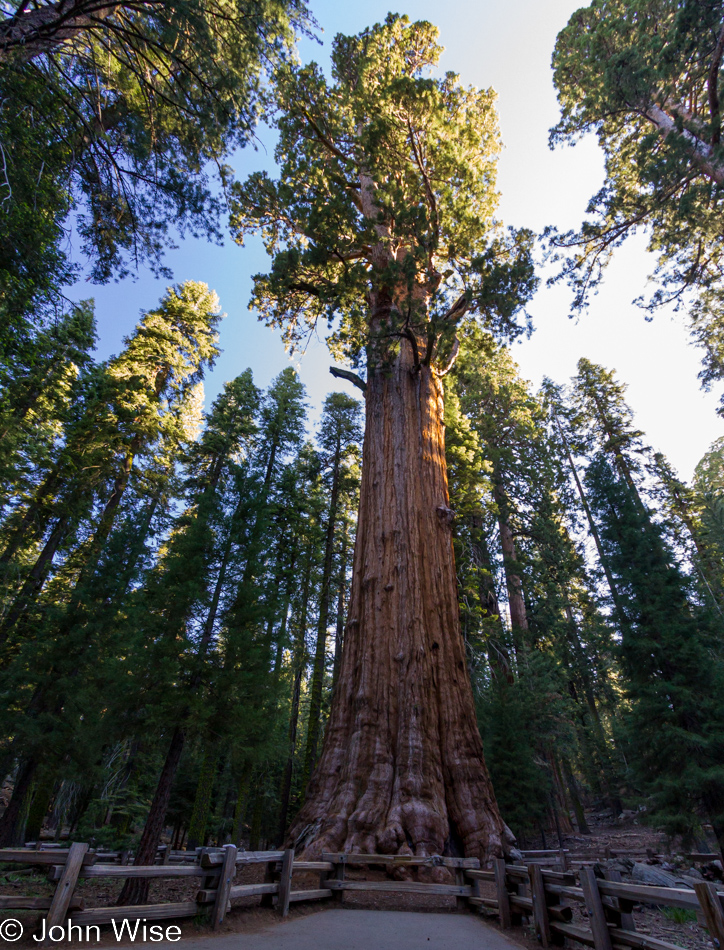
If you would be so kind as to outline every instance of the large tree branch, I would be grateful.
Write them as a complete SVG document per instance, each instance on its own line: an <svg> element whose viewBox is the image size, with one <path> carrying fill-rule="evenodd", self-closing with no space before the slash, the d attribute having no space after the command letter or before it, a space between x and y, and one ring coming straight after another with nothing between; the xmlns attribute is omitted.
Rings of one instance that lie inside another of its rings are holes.
<svg viewBox="0 0 724 950"><path fill-rule="evenodd" d="M422 365L430 366L434 357L435 345L438 339L438 334L435 329L441 324L456 325L469 309L469 302L466 295L464 294L457 299L453 305L442 317L439 321L429 321L427 329L427 342L425 354L421 361ZM455 351L455 358L457 355L457 351Z"/></svg>
<svg viewBox="0 0 724 950"><path fill-rule="evenodd" d="M422 152L417 141L415 133L410 122L408 121L408 129L409 137L412 147L415 160L423 180L428 205L430 209L435 237L437 243L439 236L439 221L437 205L434 193L423 159Z"/></svg>
<svg viewBox="0 0 724 950"><path fill-rule="evenodd" d="M301 114L304 118L314 133L317 138L331 154L338 158L346 164L351 161L322 130L306 109L301 109Z"/></svg>
<svg viewBox="0 0 724 950"><path fill-rule="evenodd" d="M457 324L459 321L465 314L469 308L469 302L466 295L464 294L457 299L453 305L447 312L442 319L447 323L453 323Z"/></svg>
<svg viewBox="0 0 724 950"><path fill-rule="evenodd" d="M711 123L712 127L712 144L716 145L720 143L721 133L720 106L718 92L719 73L724 55L724 20L722 22L707 80L708 97Z"/></svg>
<svg viewBox="0 0 724 950"><path fill-rule="evenodd" d="M457 335L454 340L453 346L450 357L445 367L441 370L436 370L433 366L432 370L438 378L441 378L448 374L452 369L457 359L460 349L460 344Z"/></svg>
<svg viewBox="0 0 724 950"><path fill-rule="evenodd" d="M713 159L713 148L688 128L679 129L674 119L658 105L652 103L643 109L643 115L659 129L664 139L674 135L684 140L687 146L688 153L694 165L715 183L724 186L724 165ZM689 117L684 109L674 103L667 100L665 104L667 108L682 119L686 121Z"/></svg>
<svg viewBox="0 0 724 950"><path fill-rule="evenodd" d="M289 290L298 291L309 294L318 298L322 296L322 292L320 288L308 282L302 281L294 281L287 285Z"/></svg>
<svg viewBox="0 0 724 950"><path fill-rule="evenodd" d="M433 356L434 348L437 338L434 322L431 320L427 326L427 341L425 354L422 361L423 365L429 366Z"/></svg>
<svg viewBox="0 0 724 950"><path fill-rule="evenodd" d="M365 393L367 388L366 382L353 372L339 368L335 366L332 366L328 369L333 377L344 379L351 383Z"/></svg>
<svg viewBox="0 0 724 950"><path fill-rule="evenodd" d="M77 36L81 32L91 30L99 26L104 19L121 6L138 10L153 6L163 6L163 0L142 0L135 2L120 0L60 0L56 3L46 4L27 11L27 5L21 5L14 15L5 19L0 25L0 63L8 61L12 55L26 61L49 51L58 45Z"/></svg>

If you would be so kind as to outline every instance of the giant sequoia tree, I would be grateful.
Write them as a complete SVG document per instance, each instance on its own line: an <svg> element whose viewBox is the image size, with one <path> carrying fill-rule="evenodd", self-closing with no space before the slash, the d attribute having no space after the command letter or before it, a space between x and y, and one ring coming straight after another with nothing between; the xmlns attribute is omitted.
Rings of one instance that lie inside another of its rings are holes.
<svg viewBox="0 0 724 950"><path fill-rule="evenodd" d="M255 277L254 303L269 324L283 326L292 345L321 322L333 328L332 349L365 370L366 424L359 516L350 601L341 667L320 759L309 786L307 799L290 832L291 840L313 853L328 850L429 854L452 846L482 857L502 851L506 832L486 771L460 632L444 448L442 378L457 354L456 326L465 313L478 313L485 325L510 338L526 329L517 319L535 284L527 232L505 236L495 223L495 158L498 144L493 92L461 87L454 74L430 78L441 51L432 25L393 16L356 36L336 36L333 53L333 83L328 84L317 64L286 70L278 80L279 180L258 173L236 190L233 222L237 236L261 228L273 260L270 274Z"/></svg>

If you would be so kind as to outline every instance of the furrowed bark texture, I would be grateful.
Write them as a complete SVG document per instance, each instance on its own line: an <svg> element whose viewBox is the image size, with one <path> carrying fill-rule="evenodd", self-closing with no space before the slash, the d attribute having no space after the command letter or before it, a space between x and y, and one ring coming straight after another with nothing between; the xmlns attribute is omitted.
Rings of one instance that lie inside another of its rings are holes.
<svg viewBox="0 0 724 950"><path fill-rule="evenodd" d="M411 348L404 342L390 367L370 372L366 392L366 424L360 504L352 585L340 672L320 760L310 783L306 800L291 829L288 841L311 857L325 851L432 854L451 850L482 858L502 854L505 832L485 765L459 623L444 444L442 385L426 364L415 368Z"/></svg>

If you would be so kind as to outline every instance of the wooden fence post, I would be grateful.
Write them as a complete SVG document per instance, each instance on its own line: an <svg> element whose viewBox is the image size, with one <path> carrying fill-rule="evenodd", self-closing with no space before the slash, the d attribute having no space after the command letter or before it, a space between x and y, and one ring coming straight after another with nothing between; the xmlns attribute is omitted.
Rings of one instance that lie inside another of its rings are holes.
<svg viewBox="0 0 724 950"><path fill-rule="evenodd" d="M512 925L512 919L510 902L506 882L506 869L504 859L498 858L493 860L493 866L501 929L510 929Z"/></svg>
<svg viewBox="0 0 724 950"><path fill-rule="evenodd" d="M543 948L548 948L551 942L551 936L542 871L541 867L536 864L531 864L527 867L533 905L533 912L536 931L539 940Z"/></svg>
<svg viewBox="0 0 724 950"><path fill-rule="evenodd" d="M213 928L215 931L224 920L229 902L229 895L236 872L237 849L235 845L224 845L224 858L220 875L217 882L217 889L212 918Z"/></svg>
<svg viewBox="0 0 724 950"><path fill-rule="evenodd" d="M567 871L569 867L568 856L565 849L560 849L558 853L558 862L560 871L563 872Z"/></svg>
<svg viewBox="0 0 724 950"><path fill-rule="evenodd" d="M713 943L722 950L724 946L724 913L718 893L715 885L708 882L695 882L694 889L706 921L706 925Z"/></svg>
<svg viewBox="0 0 724 950"><path fill-rule="evenodd" d="M66 861L55 891L46 920L46 938L43 945L45 946L51 943L47 935L52 927L64 923L83 863L84 858L90 847L87 843L73 843L70 847Z"/></svg>
<svg viewBox="0 0 724 950"><path fill-rule="evenodd" d="M264 883L276 883L276 867L280 860L276 859L267 863L264 878ZM259 906L269 908L273 907L273 894L266 894L262 896Z"/></svg>
<svg viewBox="0 0 724 950"><path fill-rule="evenodd" d="M345 879L345 874L346 854L338 854L335 863L335 879L342 883ZM333 891L334 900L341 904L344 900L344 889L340 888Z"/></svg>
<svg viewBox="0 0 724 950"><path fill-rule="evenodd" d="M580 878L594 941L595 950L612 950L612 946L603 904L598 887L598 883L592 868L585 867L580 870Z"/></svg>
<svg viewBox="0 0 724 950"><path fill-rule="evenodd" d="M200 867L204 867L205 865L204 859L211 849L204 847L196 849L194 864ZM204 889L215 889L219 879L214 875L206 875L203 880L202 887Z"/></svg>
<svg viewBox="0 0 724 950"><path fill-rule="evenodd" d="M289 911L290 895L291 891L294 857L294 849L289 849L284 852L279 883L277 910L281 917L286 917Z"/></svg>
<svg viewBox="0 0 724 950"><path fill-rule="evenodd" d="M473 878L471 884L472 898L481 898L483 897L482 893L481 882L478 878ZM481 913L483 912L483 908L482 903L478 908Z"/></svg>
<svg viewBox="0 0 724 950"><path fill-rule="evenodd" d="M458 886L464 886L468 883L465 876L463 868L455 868L455 881ZM456 906L458 910L465 909L469 906L465 897L456 897Z"/></svg>
<svg viewBox="0 0 724 950"><path fill-rule="evenodd" d="M622 929L635 932L636 928L633 913L634 902L620 897L611 899L611 909L620 917L620 922L616 922L616 926L620 926ZM622 878L620 872L614 869L605 869L604 874L606 880L617 883L622 882Z"/></svg>

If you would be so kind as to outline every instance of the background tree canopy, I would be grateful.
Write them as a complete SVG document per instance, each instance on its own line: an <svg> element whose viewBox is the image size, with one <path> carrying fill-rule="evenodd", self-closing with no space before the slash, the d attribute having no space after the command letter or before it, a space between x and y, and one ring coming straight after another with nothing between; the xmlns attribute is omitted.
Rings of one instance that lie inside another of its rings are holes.
<svg viewBox="0 0 724 950"><path fill-rule="evenodd" d="M615 249L637 228L648 229L651 250L658 256L655 277L659 286L645 305L651 310L669 301L689 303L693 336L705 349L703 377L705 385L724 377L724 228L721 221L724 178L721 101L724 94L724 9L718 0L598 0L576 12L558 38L553 58L554 78L561 107L561 120L551 133L551 144L574 143L584 133L594 131L605 154L606 180L587 208L590 216L579 232L554 237L554 245L569 252L562 271L575 290L575 308L585 307Z"/></svg>
<svg viewBox="0 0 724 950"><path fill-rule="evenodd" d="M56 299L59 289L77 273L65 239L72 225L77 229L95 281L108 281L144 264L162 272L162 252L178 231L220 239L219 218L231 170L224 162L232 150L249 142L259 115L266 76L290 54L296 34L311 24L304 0L185 0L120 3L97 0L65 0L55 3L16 1L0 5L0 146L3 154L0 164L0 318L5 328L20 326L31 310Z"/></svg>

